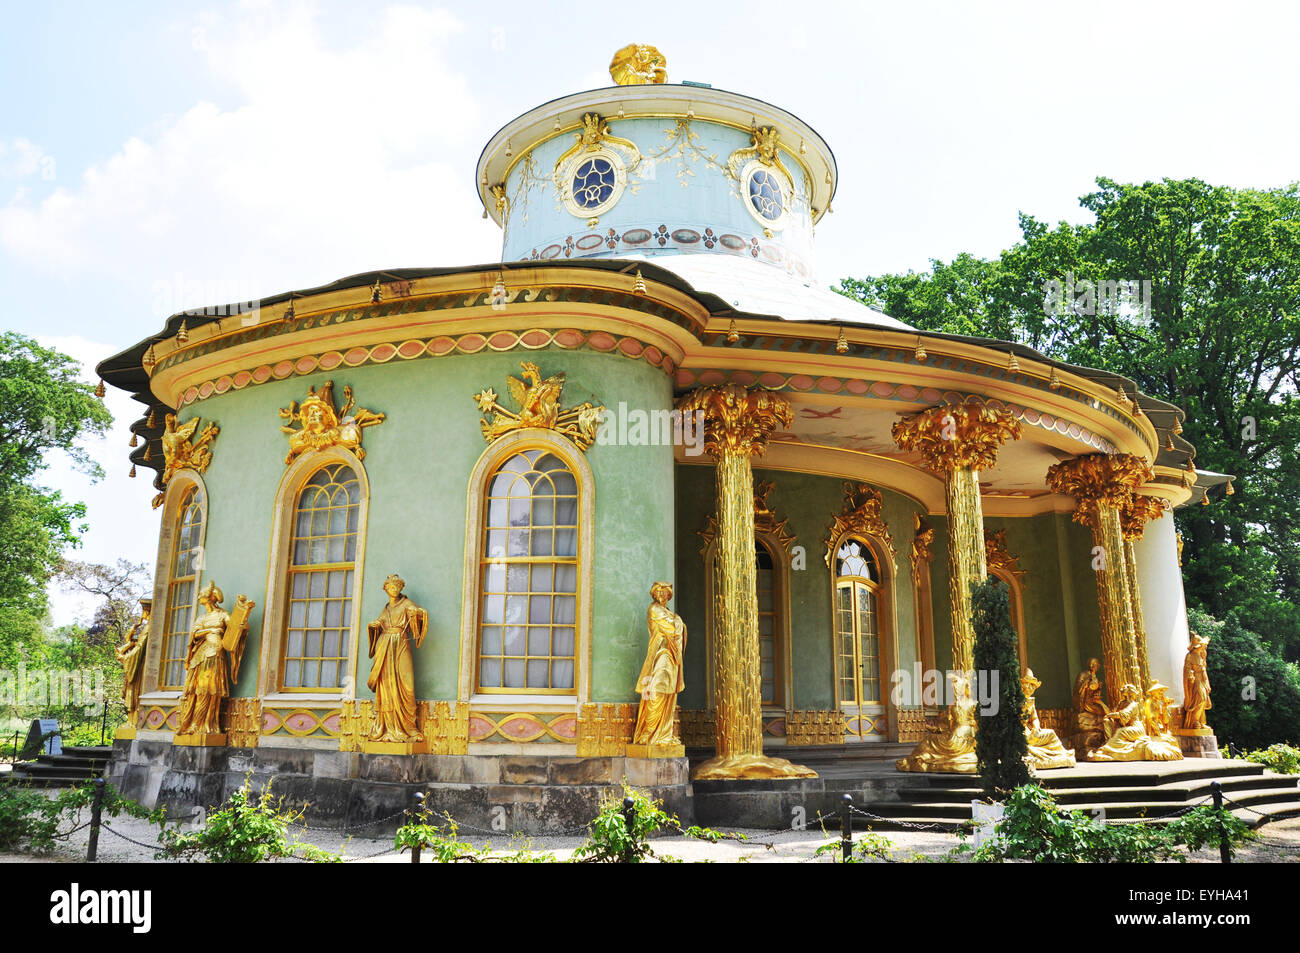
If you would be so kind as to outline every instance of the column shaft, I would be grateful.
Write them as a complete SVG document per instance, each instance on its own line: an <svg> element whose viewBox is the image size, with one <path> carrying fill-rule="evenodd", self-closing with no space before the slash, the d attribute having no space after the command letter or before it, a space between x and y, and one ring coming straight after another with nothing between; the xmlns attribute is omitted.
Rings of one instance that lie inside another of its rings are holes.
<svg viewBox="0 0 1300 953"><path fill-rule="evenodd" d="M946 484L947 517L949 534L948 555L952 640L952 668L959 671L973 670L973 652L974 634L971 609L971 585L985 580L987 572L978 471L959 467L950 471Z"/></svg>

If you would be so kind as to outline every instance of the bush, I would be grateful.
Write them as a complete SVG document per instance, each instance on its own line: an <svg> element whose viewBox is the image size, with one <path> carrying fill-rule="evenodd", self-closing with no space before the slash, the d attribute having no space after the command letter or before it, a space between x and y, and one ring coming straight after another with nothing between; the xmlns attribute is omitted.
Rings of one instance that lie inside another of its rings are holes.
<svg viewBox="0 0 1300 953"><path fill-rule="evenodd" d="M1245 760L1260 764L1279 774L1300 774L1300 749L1287 744L1275 744L1265 749L1246 752L1241 755Z"/></svg>
<svg viewBox="0 0 1300 953"><path fill-rule="evenodd" d="M662 803L624 783L622 799L614 794L603 799L598 817L591 822L588 840L573 852L572 861L606 863L610 862L637 863L647 860L673 860L655 854L647 841L650 836L662 830L673 830L682 835L715 843L722 838L745 839L743 835L722 833L701 827L682 828L677 817L662 810ZM623 798L632 798L634 814L631 832L623 813Z"/></svg>
<svg viewBox="0 0 1300 953"><path fill-rule="evenodd" d="M260 797L251 797L250 780L246 777L243 786L233 793L222 808L208 816L202 829L191 834L169 829L162 832L163 849L157 856L171 858L201 856L209 862L224 863L250 863L289 858L320 862L341 862L341 856L288 837L287 826L301 820L303 812L283 809L283 797L272 796L270 781Z"/></svg>
<svg viewBox="0 0 1300 953"><path fill-rule="evenodd" d="M1257 634L1243 628L1231 614L1223 623L1199 610L1188 611L1189 627L1211 640L1207 655L1207 669L1212 689L1213 708L1207 712L1207 720L1220 742L1245 749L1264 748L1277 743L1300 744L1300 668L1273 655Z"/></svg>
<svg viewBox="0 0 1300 953"><path fill-rule="evenodd" d="M78 814L93 804L95 786L89 782L80 786L67 789L51 799L40 790L16 783L0 784L0 851L9 851L47 854L53 851L59 840L65 839L76 829L85 824L77 825ZM112 785L105 783L101 817L112 818L124 814L162 824L164 815L161 810L150 811L136 802L122 797Z"/></svg>
<svg viewBox="0 0 1300 953"><path fill-rule="evenodd" d="M976 672L998 672L997 704L989 714L980 713L976 746L978 768L986 797L999 800L1009 792L1029 782L1030 774L1025 761L1028 751L1021 715L1024 699L1018 655L1018 638L1011 625L1007 585L994 577L990 577L982 583L972 587L972 619L975 631L974 664Z"/></svg>
<svg viewBox="0 0 1300 953"><path fill-rule="evenodd" d="M1232 853L1254 835L1246 823L1225 810L1204 806L1195 808L1163 826L1140 822L1107 825L1083 813L1061 810L1048 792L1039 785L1025 785L1015 790L1005 801L1005 814L992 840L972 853L976 862L995 862L1019 859L1045 863L1144 863L1187 860L1185 852L1219 845L1226 835ZM963 844L957 851L969 852L969 845Z"/></svg>

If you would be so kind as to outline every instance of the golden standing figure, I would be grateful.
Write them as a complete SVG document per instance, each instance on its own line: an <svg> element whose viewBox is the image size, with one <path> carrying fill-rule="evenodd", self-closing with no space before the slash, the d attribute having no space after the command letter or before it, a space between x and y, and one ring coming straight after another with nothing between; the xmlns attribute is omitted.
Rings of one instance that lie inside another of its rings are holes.
<svg viewBox="0 0 1300 953"><path fill-rule="evenodd" d="M1209 640L1199 636L1196 632L1192 632L1188 651L1184 662L1183 677L1184 699L1182 728L1187 729L1207 729L1205 712L1212 707L1206 657Z"/></svg>
<svg viewBox="0 0 1300 953"><path fill-rule="evenodd" d="M1027 761L1032 768L1042 770L1076 766L1074 750L1065 748L1055 731L1041 726L1034 696L1041 683L1034 675L1031 669L1027 669L1020 680L1025 699L1022 709L1022 722L1025 728L1025 735L1028 748Z"/></svg>
<svg viewBox="0 0 1300 953"><path fill-rule="evenodd" d="M682 619L666 606L673 594L672 585L666 582L655 582L650 589L652 602L647 611L647 624L649 639L646 658L636 684L641 700L631 745L639 749L635 753L629 748L630 756L684 756L684 749L675 728L676 699L684 687L683 655L686 638L686 627Z"/></svg>
<svg viewBox="0 0 1300 953"><path fill-rule="evenodd" d="M948 677L952 685L954 702L941 713L937 729L932 729L923 737L909 756L895 762L899 771L977 774L976 738L977 720L976 705L972 697L969 674L962 672L949 672Z"/></svg>
<svg viewBox="0 0 1300 953"><path fill-rule="evenodd" d="M140 599L142 611L140 619L136 621L126 635L124 643L115 649L116 657L123 667L124 677L122 696L130 725L135 724L140 692L140 684L144 669L143 662L147 648L152 599Z"/></svg>
<svg viewBox="0 0 1300 953"><path fill-rule="evenodd" d="M367 685L375 693L374 712L374 728L370 741L389 743L418 743L424 740L417 726L417 709L411 640L417 649L421 646L428 628L428 612L402 593L406 582L399 576L391 573L385 580L383 587L389 598L378 619L368 624L369 656L374 660Z"/></svg>
<svg viewBox="0 0 1300 953"><path fill-rule="evenodd" d="M186 673L175 743L183 743L180 736L194 736L192 743L220 745L226 743L220 724L221 707L237 677L248 627L248 617L255 604L242 594L238 596L232 612L228 613L220 607L225 595L211 580L199 594L199 604L207 610L192 624L186 662Z"/></svg>
<svg viewBox="0 0 1300 953"><path fill-rule="evenodd" d="M1102 682L1098 675L1100 664L1099 659L1091 658L1088 663L1088 668L1077 677L1074 690L1074 708L1075 730L1073 741L1076 749L1084 753L1105 744L1105 718L1109 710L1102 698Z"/></svg>

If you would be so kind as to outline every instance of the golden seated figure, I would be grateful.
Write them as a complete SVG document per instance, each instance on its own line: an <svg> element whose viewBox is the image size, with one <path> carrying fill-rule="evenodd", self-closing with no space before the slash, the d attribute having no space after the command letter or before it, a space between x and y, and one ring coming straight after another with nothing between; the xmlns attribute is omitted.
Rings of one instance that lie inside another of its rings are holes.
<svg viewBox="0 0 1300 953"><path fill-rule="evenodd" d="M939 718L939 726L921 739L910 755L896 762L897 770L917 772L977 773L978 765L975 748L977 717L975 704L971 696L969 676L964 673L952 672L948 676L953 686L954 704L948 706Z"/></svg>
<svg viewBox="0 0 1300 953"><path fill-rule="evenodd" d="M1031 668L1026 670L1021 682L1025 698L1022 710L1022 718L1028 750L1026 761L1032 768L1040 770L1074 767L1076 763L1074 750L1065 748L1054 729L1041 727L1034 696L1041 683L1033 674Z"/></svg>
<svg viewBox="0 0 1300 953"><path fill-rule="evenodd" d="M1145 706L1138 688L1130 683L1124 686L1122 692L1125 703L1122 707L1106 715L1105 722L1108 732L1106 744L1090 753L1089 760L1099 762L1142 761L1159 761L1182 760L1182 754L1176 739L1160 731L1158 714L1149 726L1147 716L1155 709L1164 709L1160 699L1163 689L1157 681L1148 693Z"/></svg>

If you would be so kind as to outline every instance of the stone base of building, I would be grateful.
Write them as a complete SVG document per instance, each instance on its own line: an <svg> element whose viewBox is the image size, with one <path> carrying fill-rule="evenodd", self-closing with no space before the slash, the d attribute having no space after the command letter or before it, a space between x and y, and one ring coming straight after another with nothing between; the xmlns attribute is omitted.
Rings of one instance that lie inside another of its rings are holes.
<svg viewBox="0 0 1300 953"><path fill-rule="evenodd" d="M1173 728L1171 733L1177 738L1182 752L1185 758L1221 758L1219 746L1211 728L1184 729L1180 728Z"/></svg>
<svg viewBox="0 0 1300 953"><path fill-rule="evenodd" d="M253 789L284 797L285 808L303 809L305 822L365 837L390 834L405 821L404 812L415 807L415 793L424 791L426 809L437 814L448 814L465 828L500 831L502 835L571 833L595 819L603 799L622 796L623 780L663 801L665 810L678 815L683 825L696 823L687 758L586 757L545 755L415 755L328 751L269 746L265 741L257 748L175 745L166 740L117 739L106 778L126 796L151 808L163 806L172 817L189 817L197 806L206 810L220 805L247 780Z"/></svg>

